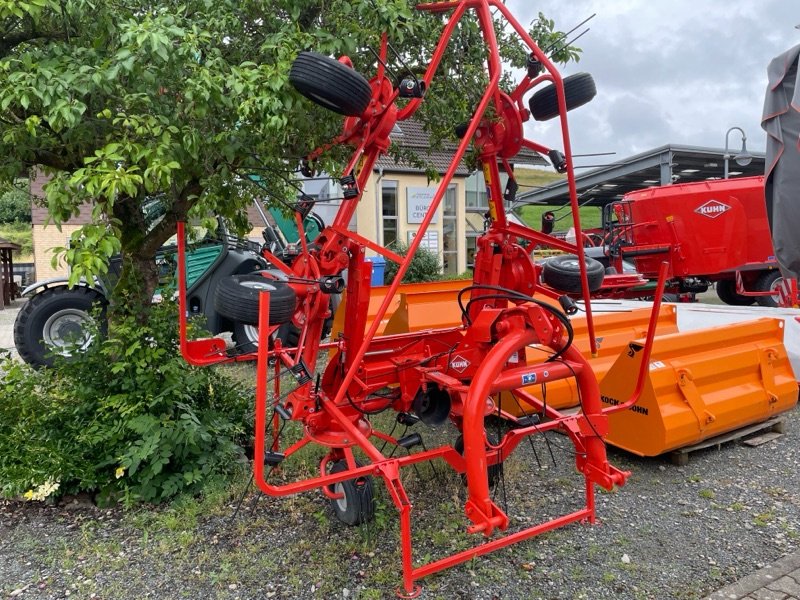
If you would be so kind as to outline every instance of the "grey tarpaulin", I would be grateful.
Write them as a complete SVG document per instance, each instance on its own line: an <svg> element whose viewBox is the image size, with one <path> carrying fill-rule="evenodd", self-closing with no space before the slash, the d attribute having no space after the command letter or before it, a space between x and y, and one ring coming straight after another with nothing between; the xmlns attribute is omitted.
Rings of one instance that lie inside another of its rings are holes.
<svg viewBox="0 0 800 600"><path fill-rule="evenodd" d="M799 44L773 59L768 68L768 81L761 126L767 133L765 192L767 211L776 256L784 276L800 278L800 74L798 70Z"/></svg>

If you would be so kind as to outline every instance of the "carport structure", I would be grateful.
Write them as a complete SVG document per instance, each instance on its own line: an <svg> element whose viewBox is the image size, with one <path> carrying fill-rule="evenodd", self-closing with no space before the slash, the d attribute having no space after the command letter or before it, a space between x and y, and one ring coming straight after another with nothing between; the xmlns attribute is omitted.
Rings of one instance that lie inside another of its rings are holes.
<svg viewBox="0 0 800 600"><path fill-rule="evenodd" d="M15 295L13 273L13 262L12 251L18 251L22 248L19 245L4 239L0 237L0 292L2 295L2 302L0 302L0 309L2 309L10 304Z"/></svg>
<svg viewBox="0 0 800 600"><path fill-rule="evenodd" d="M668 144L663 146L586 172L575 177L581 205L602 206L622 198L625 193L649 187L723 178L725 153L724 149ZM535 204L560 205L570 202L566 180L517 195L516 205ZM764 175L765 154L761 152L751 152L752 160L749 165L741 166L730 160L730 177Z"/></svg>

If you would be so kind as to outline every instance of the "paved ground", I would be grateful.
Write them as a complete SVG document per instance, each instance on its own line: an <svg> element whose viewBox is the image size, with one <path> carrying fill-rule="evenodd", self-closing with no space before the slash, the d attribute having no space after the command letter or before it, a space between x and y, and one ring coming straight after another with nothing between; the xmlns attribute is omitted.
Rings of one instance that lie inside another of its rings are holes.
<svg viewBox="0 0 800 600"><path fill-rule="evenodd" d="M786 556L776 561L772 564L708 596L705 600L800 600L800 551ZM25 300L17 299L8 307L0 311L0 349L8 349L15 353L13 338L13 326L16 315Z"/></svg>
<svg viewBox="0 0 800 600"><path fill-rule="evenodd" d="M13 327L16 316L19 309L26 300L22 299L15 299L11 305L0 310L0 349L9 349L16 357L16 352L13 340Z"/></svg>
<svg viewBox="0 0 800 600"><path fill-rule="evenodd" d="M769 566L739 580L707 597L706 600L796 600L800 599L800 552L786 556Z"/></svg>

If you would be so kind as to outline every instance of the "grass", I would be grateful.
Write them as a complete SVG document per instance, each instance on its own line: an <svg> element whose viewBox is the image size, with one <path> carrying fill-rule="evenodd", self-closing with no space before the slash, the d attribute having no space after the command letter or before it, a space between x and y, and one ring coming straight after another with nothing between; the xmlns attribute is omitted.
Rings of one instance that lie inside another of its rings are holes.
<svg viewBox="0 0 800 600"><path fill-rule="evenodd" d="M13 223L0 223L0 238L8 240L16 244L20 245L22 249L13 253L13 259L17 262L32 262L33 258L33 244L32 227L30 223L15 222Z"/></svg>
<svg viewBox="0 0 800 600"><path fill-rule="evenodd" d="M569 208L564 206L527 205L521 207L517 212L518 216L528 225L537 230L541 228L541 215L548 210L556 214L556 231L567 231L574 224ZM564 180L564 175L541 169L517 169L515 173L520 189L519 194L545 186L555 181ZM601 227L601 209L595 206L590 207L584 207L580 209L580 215L581 225L583 229L597 228Z"/></svg>

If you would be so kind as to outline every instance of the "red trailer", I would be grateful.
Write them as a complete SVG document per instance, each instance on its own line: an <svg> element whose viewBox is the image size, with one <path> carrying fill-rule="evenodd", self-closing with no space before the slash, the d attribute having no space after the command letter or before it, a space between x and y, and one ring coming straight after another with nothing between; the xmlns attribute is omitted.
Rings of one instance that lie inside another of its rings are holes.
<svg viewBox="0 0 800 600"><path fill-rule="evenodd" d="M656 278L662 260L669 263L669 289L678 292L703 292L714 282L720 299L730 305L748 305L757 302L764 306L792 305L796 303L796 293L788 297L795 302L781 302L780 298L785 283L779 271L771 241L765 206L763 176L716 180L649 188L626 194L621 201L611 204L605 212L607 253L621 264L622 259L633 261L637 271L648 278Z"/></svg>

